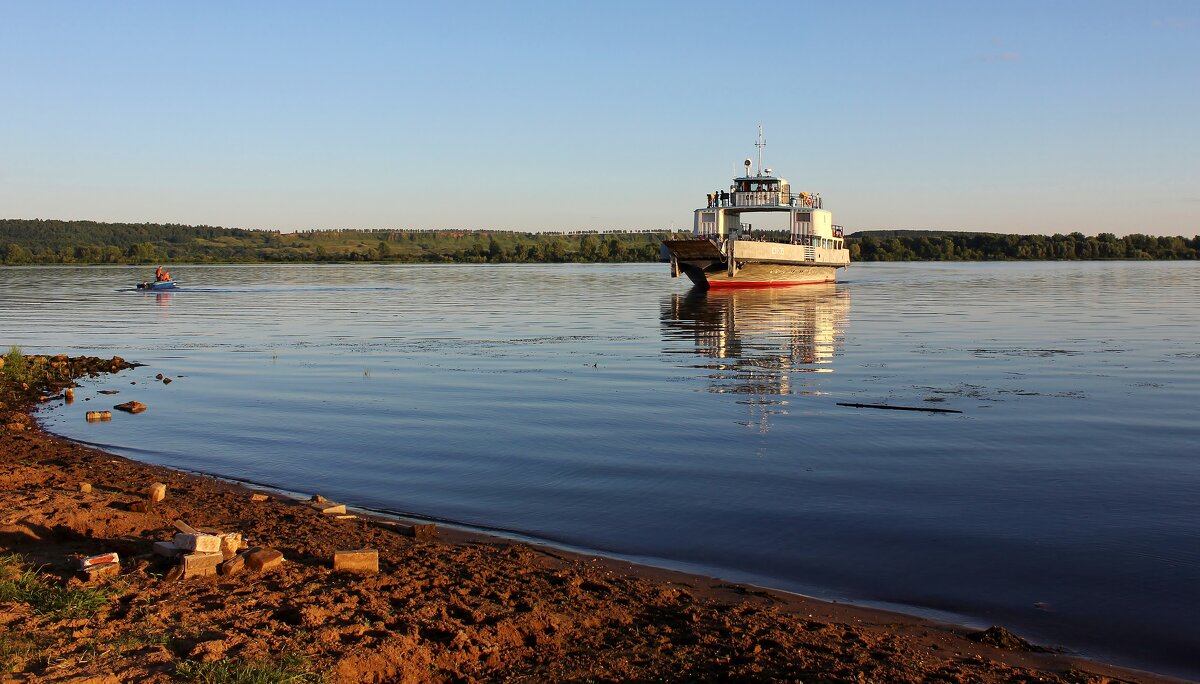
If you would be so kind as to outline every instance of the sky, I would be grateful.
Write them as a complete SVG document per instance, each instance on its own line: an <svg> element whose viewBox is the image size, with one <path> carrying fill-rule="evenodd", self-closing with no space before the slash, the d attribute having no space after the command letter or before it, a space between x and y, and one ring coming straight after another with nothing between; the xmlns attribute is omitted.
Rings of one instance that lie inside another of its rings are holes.
<svg viewBox="0 0 1200 684"><path fill-rule="evenodd" d="M707 192L727 187L764 127L763 163L800 190L818 192L846 231L906 228L1031 233L1200 234L1200 1L1066 0L724 3L639 1L271 2L79 2L0 0L0 217L176 223L279 230L465 228L523 230L688 229Z"/></svg>

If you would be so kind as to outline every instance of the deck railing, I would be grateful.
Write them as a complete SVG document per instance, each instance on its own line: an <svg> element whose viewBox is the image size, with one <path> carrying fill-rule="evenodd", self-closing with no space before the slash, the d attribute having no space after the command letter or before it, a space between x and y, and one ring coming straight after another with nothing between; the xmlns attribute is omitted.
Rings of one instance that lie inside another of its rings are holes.
<svg viewBox="0 0 1200 684"><path fill-rule="evenodd" d="M757 207L768 206L814 208L819 209L823 208L822 198L811 194L806 194L760 191L742 192L722 193L708 196L708 207Z"/></svg>

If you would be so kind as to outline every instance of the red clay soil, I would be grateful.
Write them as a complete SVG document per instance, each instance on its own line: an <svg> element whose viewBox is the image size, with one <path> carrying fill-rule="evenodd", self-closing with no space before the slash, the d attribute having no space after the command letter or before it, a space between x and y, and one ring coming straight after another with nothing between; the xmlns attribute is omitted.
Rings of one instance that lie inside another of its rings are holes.
<svg viewBox="0 0 1200 684"><path fill-rule="evenodd" d="M271 493L266 501L253 501L248 487L131 461L43 433L26 408L0 408L0 555L18 553L7 574L41 567L58 586L77 586L67 558L116 551L121 555L120 575L98 582L109 598L91 617L64 618L36 610L32 603L0 597L0 682L180 682L196 662L262 663L298 656L309 681L345 682L602 681L1007 682L1159 682L1171 679L1034 650L1005 632L993 632L992 645L967 638L972 631L911 617L831 603L444 528L431 540L409 537L407 526L369 516L341 519L320 512L307 503ZM221 576L167 579L170 562L151 554L152 542L171 539L178 519L202 530L242 533L249 544L282 550L286 561L278 569ZM382 571L368 576L333 571L331 559L336 550L378 549ZM167 483L167 499L139 511L150 483Z"/></svg>

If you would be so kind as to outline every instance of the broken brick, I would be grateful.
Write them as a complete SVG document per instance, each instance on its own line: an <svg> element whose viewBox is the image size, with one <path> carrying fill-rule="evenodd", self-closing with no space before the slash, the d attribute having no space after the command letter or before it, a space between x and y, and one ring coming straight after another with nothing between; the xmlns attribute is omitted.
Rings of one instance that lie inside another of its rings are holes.
<svg viewBox="0 0 1200 684"><path fill-rule="evenodd" d="M246 566L255 571L260 572L276 567L282 564L283 560L283 554L279 551L275 549L265 548L256 548L248 551L244 556Z"/></svg>
<svg viewBox="0 0 1200 684"><path fill-rule="evenodd" d="M236 574L244 568L245 564L245 554L238 554L225 560L218 567L218 574L226 576Z"/></svg>
<svg viewBox="0 0 1200 684"><path fill-rule="evenodd" d="M87 557L80 557L75 559L75 569L81 570L100 565L114 563L119 563L119 555L115 552L111 552Z"/></svg>
<svg viewBox="0 0 1200 684"><path fill-rule="evenodd" d="M89 582L96 581L101 579L118 575L120 570L120 566L119 562L111 562L92 566L79 571L79 575L84 581Z"/></svg>
<svg viewBox="0 0 1200 684"><path fill-rule="evenodd" d="M373 549L356 549L358 550L335 551L333 561L333 570L366 574L379 573L379 560L378 551Z"/></svg>
<svg viewBox="0 0 1200 684"><path fill-rule="evenodd" d="M435 524L412 524L408 530L408 535L418 540L434 540L437 536L437 529Z"/></svg>

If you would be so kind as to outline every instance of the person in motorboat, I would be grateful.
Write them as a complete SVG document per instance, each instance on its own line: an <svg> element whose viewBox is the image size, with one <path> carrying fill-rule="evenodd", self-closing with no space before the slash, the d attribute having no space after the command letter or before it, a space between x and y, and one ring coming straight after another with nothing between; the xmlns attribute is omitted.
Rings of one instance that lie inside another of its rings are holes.
<svg viewBox="0 0 1200 684"><path fill-rule="evenodd" d="M170 281L170 276L169 271L165 270L161 265L157 267L155 274L156 282L163 282Z"/></svg>

